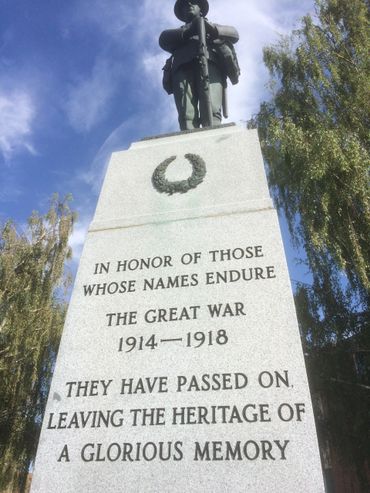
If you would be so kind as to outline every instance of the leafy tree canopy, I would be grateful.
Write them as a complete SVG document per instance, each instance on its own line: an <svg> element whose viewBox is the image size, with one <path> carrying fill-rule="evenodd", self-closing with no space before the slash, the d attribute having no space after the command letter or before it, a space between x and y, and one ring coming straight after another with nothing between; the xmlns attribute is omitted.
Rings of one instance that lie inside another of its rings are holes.
<svg viewBox="0 0 370 493"><path fill-rule="evenodd" d="M13 222L7 222L0 230L0 491L7 486L17 487L22 484L27 474L29 466L35 455L40 424L46 401L53 364L58 347L66 309L65 290L69 286L70 280L64 273L64 264L71 254L68 242L75 216L68 207L68 199L62 203L54 196L49 212L44 217L34 212L29 219L27 229L24 233L19 233Z"/></svg>
<svg viewBox="0 0 370 493"><path fill-rule="evenodd" d="M316 0L318 18L304 17L302 28L276 46L264 49L264 60L272 76L271 86L273 93L272 101L262 104L259 114L252 124L258 124L263 144L265 157L270 169L270 183L275 190L277 202L287 215L292 235L297 243L305 247L317 284L326 296L325 281L328 261L332 262L347 275L352 291L356 290L361 301L367 303L370 284L370 191L369 186L370 152L370 29L369 0Z"/></svg>

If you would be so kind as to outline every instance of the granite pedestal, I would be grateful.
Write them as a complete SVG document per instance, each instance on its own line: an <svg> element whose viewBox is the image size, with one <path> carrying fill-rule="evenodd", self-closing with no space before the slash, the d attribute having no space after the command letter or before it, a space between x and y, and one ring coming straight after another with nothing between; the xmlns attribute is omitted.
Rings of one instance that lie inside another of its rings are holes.
<svg viewBox="0 0 370 493"><path fill-rule="evenodd" d="M214 129L173 135L134 143L128 151L113 154L96 210L85 244L68 313L40 439L32 489L33 493L117 492L134 493L219 493L223 492L258 493L324 493L324 489L314 421L297 321L277 216L269 195L257 133L233 125Z"/></svg>

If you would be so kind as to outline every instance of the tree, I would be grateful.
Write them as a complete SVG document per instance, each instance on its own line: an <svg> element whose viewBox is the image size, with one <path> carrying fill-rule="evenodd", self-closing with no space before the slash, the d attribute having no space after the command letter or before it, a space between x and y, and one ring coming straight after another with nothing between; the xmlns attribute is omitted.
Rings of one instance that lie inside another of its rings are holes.
<svg viewBox="0 0 370 493"><path fill-rule="evenodd" d="M361 341L361 347L368 350L370 346L369 324L370 316L370 190L369 186L370 152L370 0L316 0L316 17L303 17L301 28L275 46L264 49L264 60L271 74L271 100L263 103L257 116L248 125L258 126L264 155L269 171L269 180L277 205L287 218L292 238L296 245L305 251L313 280L311 287L300 283L296 290L296 301L302 333L308 351L324 354L326 349L341 351L350 341ZM333 381L339 365L329 365L327 357L318 358L315 373L322 381L332 382L328 386L347 418L339 417L331 436L338 434L340 426L351 436L341 448L343 454L355 461L360 469L370 448L370 440L367 427L368 417L369 389L361 394L363 405L361 413L350 409L356 389L353 375L347 374L348 383L353 383L352 392L340 390ZM347 394L347 402L343 402L343 394ZM342 426L345 418L347 428Z"/></svg>
<svg viewBox="0 0 370 493"><path fill-rule="evenodd" d="M58 197L54 197L48 212L44 217L34 212L28 220L27 232L19 233L15 225L10 221L3 226L0 232L0 491L7 487L22 488L31 463L35 456L42 415L45 407L53 365L58 347L66 311L65 292L71 280L64 272L65 261L70 258L71 252L68 242L75 216L68 207L68 199L60 204Z"/></svg>

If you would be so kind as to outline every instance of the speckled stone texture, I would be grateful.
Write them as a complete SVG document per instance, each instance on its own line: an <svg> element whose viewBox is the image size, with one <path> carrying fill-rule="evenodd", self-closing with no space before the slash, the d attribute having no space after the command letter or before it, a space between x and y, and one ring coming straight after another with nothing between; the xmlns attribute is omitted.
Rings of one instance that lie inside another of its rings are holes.
<svg viewBox="0 0 370 493"><path fill-rule="evenodd" d="M200 132L177 134L133 144L129 150L112 156L95 215L84 248L68 313L40 439L32 489L32 493L117 493L222 493L323 493L324 489L314 421L294 304L278 222L268 191L257 133L234 125ZM164 175L170 181L186 180L192 173L192 166L184 156L189 153L201 156L208 170L201 184L184 194L162 195L152 186L152 175L157 166L169 157L177 156Z"/></svg>

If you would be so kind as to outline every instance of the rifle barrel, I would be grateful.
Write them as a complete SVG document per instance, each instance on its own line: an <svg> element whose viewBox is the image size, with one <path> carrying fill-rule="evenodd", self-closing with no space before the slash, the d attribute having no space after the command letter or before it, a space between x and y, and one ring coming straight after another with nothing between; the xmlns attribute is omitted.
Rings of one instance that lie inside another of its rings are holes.
<svg viewBox="0 0 370 493"><path fill-rule="evenodd" d="M202 120L202 126L207 126L211 127L213 124L213 117L212 104L210 92L210 82L208 60L208 50L206 40L206 34L205 21L203 17L200 17L198 26L199 32L199 53L201 85L202 90L201 91L200 98L203 102L203 106L206 110L206 115L201 115L201 118L205 116L206 120L205 125Z"/></svg>

